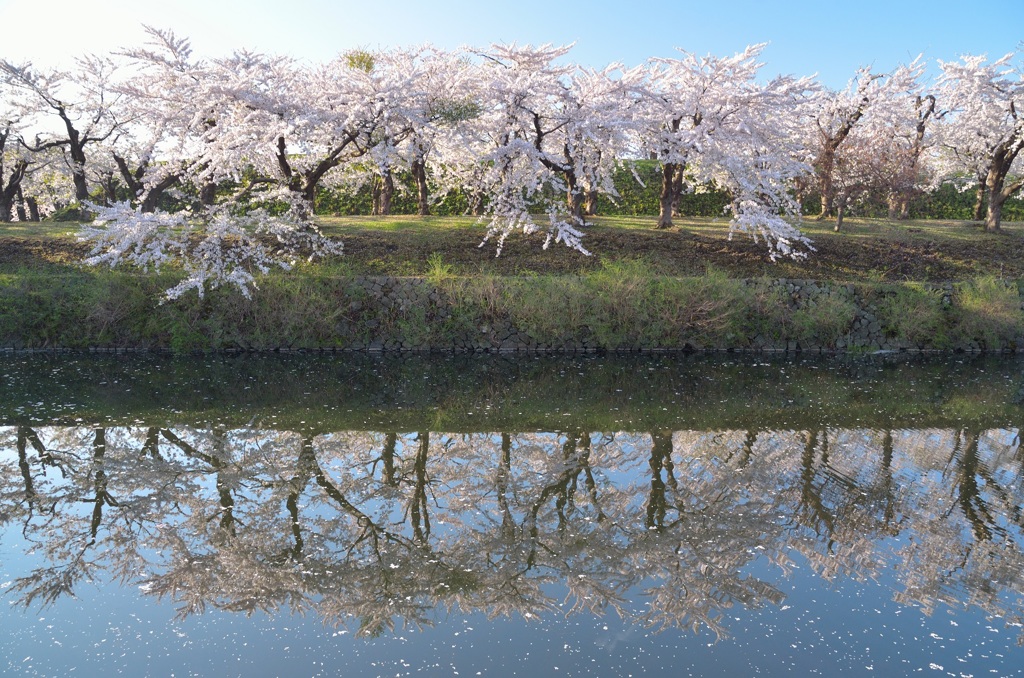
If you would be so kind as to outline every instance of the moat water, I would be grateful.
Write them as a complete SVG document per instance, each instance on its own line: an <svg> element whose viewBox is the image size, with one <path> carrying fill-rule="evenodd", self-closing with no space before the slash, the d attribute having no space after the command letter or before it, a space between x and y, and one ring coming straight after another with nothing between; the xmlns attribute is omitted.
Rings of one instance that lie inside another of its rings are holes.
<svg viewBox="0 0 1024 678"><path fill-rule="evenodd" d="M34 354L0 356L0 671L8 675L527 675L726 675L837 674L1016 675L1024 664L1024 447L1024 361L1018 358L796 357L655 355L566 357L289 355L87 356Z"/></svg>

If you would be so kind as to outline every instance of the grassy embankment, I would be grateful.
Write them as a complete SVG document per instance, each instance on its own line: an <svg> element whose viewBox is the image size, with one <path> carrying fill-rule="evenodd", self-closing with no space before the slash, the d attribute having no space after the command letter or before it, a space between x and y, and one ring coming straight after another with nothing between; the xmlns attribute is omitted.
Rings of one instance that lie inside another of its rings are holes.
<svg viewBox="0 0 1024 678"><path fill-rule="evenodd" d="M74 224L0 224L0 347L167 347L183 350L202 348L341 348L366 345L400 335L408 346L450 346L453 339L498 326L512 326L532 336L538 345L557 346L576 335L586 335L589 347L752 346L756 336L769 346L785 346L788 341L823 347L841 346L866 308L895 345L941 349L960 347L1016 348L1024 332L1018 285L1024 276L1024 224L1006 224L1002 234L988 234L968 222L847 220L845 233L834 234L829 223L805 222L804 227L818 250L805 259L770 262L763 247L742 236L728 242L725 220L682 219L673 231L653 231L651 218L598 218L586 236L591 258L556 246L543 251L536 239L510 238L500 259L491 244L477 249L483 231L472 218L323 218L324 231L345 241L346 256L267 276L250 302L229 288L158 305L160 293L175 282L175 271L152 274L82 268L76 264L84 250L73 240ZM423 303L381 308L357 282L359 276L423 276L434 293ZM844 283L809 303L770 281L782 278Z"/></svg>

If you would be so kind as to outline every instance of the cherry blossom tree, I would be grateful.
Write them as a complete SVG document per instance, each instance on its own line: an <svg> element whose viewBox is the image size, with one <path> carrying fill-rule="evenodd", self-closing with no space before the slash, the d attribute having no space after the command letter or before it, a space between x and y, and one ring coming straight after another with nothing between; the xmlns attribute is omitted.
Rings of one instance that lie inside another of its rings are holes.
<svg viewBox="0 0 1024 678"><path fill-rule="evenodd" d="M800 216L798 206L789 193L793 181L809 171L806 155L797 143L796 124L812 88L810 80L779 77L762 86L756 82L762 45L751 46L730 58L700 57L683 51L680 59L652 59L650 66L650 83L646 98L650 109L646 144L650 154L661 162L663 175L658 227L671 227L673 206L684 187L695 191L712 184L731 193L731 229L764 238L773 254L795 255L810 243L790 222Z"/></svg>
<svg viewBox="0 0 1024 678"><path fill-rule="evenodd" d="M220 100L211 89L210 63L194 58L189 41L167 30L146 27L148 41L140 47L123 50L120 54L129 64L131 75L118 85L125 98L129 124L110 146L110 153L124 183L140 202L142 211L149 212L155 209L162 194L177 185L188 183L198 189L200 205L213 205L216 191L215 166L207 157L212 131L217 125L216 107Z"/></svg>
<svg viewBox="0 0 1024 678"><path fill-rule="evenodd" d="M19 65L0 59L0 75L9 89L27 129L37 130L33 139L19 138L19 143L35 153L58 148L65 156L65 163L74 185L75 198L79 201L88 200L90 193L87 175L87 156L90 148L110 138L123 124L116 111L118 96L114 88L116 65L112 58L87 56L77 59L73 71L37 70L29 63Z"/></svg>
<svg viewBox="0 0 1024 678"><path fill-rule="evenodd" d="M86 263L116 265L122 262L153 270L175 260L182 261L185 277L166 294L172 299L194 288L201 295L206 288L231 283L248 295L258 273L267 273L271 267L289 268L301 250L306 257L339 254L342 244L324 239L308 220L310 198L321 175L336 164L342 148L322 159L290 156L286 138L291 130L310 125L317 115L297 116L303 105L288 98L309 75L288 59L244 52L216 62L192 62L189 44L168 32L150 30L150 45L124 54L133 61L137 75L123 89L135 96L137 116L130 131L136 133L132 167L115 144L111 155L138 201L98 208L95 224L82 229L79 236L93 244ZM199 187L201 207L196 213L154 213L159 194L184 179ZM273 188L260 196L266 200L280 199L294 207L289 213L275 216L242 202L266 186ZM215 205L209 188L229 179L241 187L223 205ZM266 235L277 242L273 246L263 240Z"/></svg>
<svg viewBox="0 0 1024 678"><path fill-rule="evenodd" d="M408 171L415 181L419 214L428 214L430 201L427 180L427 163L437 144L437 137L444 132L444 127L473 116L478 107L464 96L462 82L469 65L459 60L458 53L447 53L428 46L407 49L393 49L371 52L356 50L346 53L344 59L356 78L369 77L373 84L371 88L382 107L377 128L368 136L366 160L354 166L348 174L356 186L369 179L373 196L373 214L389 214L396 187L395 174L399 171Z"/></svg>
<svg viewBox="0 0 1024 678"><path fill-rule="evenodd" d="M407 167L416 185L418 214L425 217L429 212L431 200L428 185L428 168L435 177L442 172L441 165L452 151L465 143L463 136L465 126L480 114L483 105L477 100L473 86L474 67L462 51L447 52L431 48L422 48L409 55L403 55L403 60L417 59L421 64L417 92L406 115L408 134L400 154L403 166ZM438 194L442 195L454 187L441 185Z"/></svg>
<svg viewBox="0 0 1024 678"><path fill-rule="evenodd" d="M472 116L465 116L456 142L444 144L443 173L470 195L486 197L477 205L487 211L487 240L497 238L499 255L506 238L514 231L545 232L545 248L554 241L586 253L581 240L585 200L599 192L615 195L610 172L627 147L632 115L631 105L642 71L626 71L616 64L595 72L560 62L572 47L513 45L496 45L477 55L482 60L475 69L475 79L466 90L473 92ZM533 212L547 212L547 224L537 224Z"/></svg>
<svg viewBox="0 0 1024 678"><path fill-rule="evenodd" d="M984 190L988 195L985 230L999 231L1003 204L1024 186L1024 177L1020 176L1019 154L1024 147L1024 118L1020 112L1024 101L1024 74L1014 60L1016 55L1012 53L988 64L985 56L966 56L957 62L939 62L942 69L939 87L944 107L950 110L949 124L943 125L941 143L950 153L950 157L968 161L959 167L960 171L977 173L979 178L984 177Z"/></svg>
<svg viewBox="0 0 1024 678"><path fill-rule="evenodd" d="M818 191L821 201L821 211L817 219L821 220L833 214L836 194L836 165L837 155L853 130L876 100L884 75L872 73L871 69L867 67L859 70L846 89L839 91L822 91L816 99L811 119L812 131L810 135L814 156L813 164Z"/></svg>
<svg viewBox="0 0 1024 678"><path fill-rule="evenodd" d="M941 113L937 112L935 95L925 93L921 80L924 69L923 61L919 58L908 65L903 65L871 82L879 84L866 95L870 103L859 110L861 114L831 155L830 183L833 209L836 215L835 231L840 231L846 211L860 202L873 207L884 203L891 218L908 218L910 198L929 184L926 174L927 153L934 142L934 125ZM819 144L823 140L819 128L817 137Z"/></svg>
<svg viewBox="0 0 1024 678"><path fill-rule="evenodd" d="M580 111L568 104L566 82L575 67L554 63L570 52L571 46L520 46L496 45L480 56L485 60L478 69L478 85L487 108L474 120L479 152L455 159L453 165L461 168L460 176L470 190L487 196L488 230L485 241L496 237L498 255L508 235L519 229L526 233L545 232L545 248L554 240L584 253L579 219L561 201L545 194L545 189L564 195L577 195L576 168L566 161L565 129L581 121ZM543 228L537 224L530 210L536 206L547 212L548 222ZM554 148L556 139L564 143Z"/></svg>
<svg viewBox="0 0 1024 678"><path fill-rule="evenodd" d="M0 131L0 222L8 222L12 220L14 207L16 203L20 204L19 197L22 193L22 184L30 165L29 159L21 150L16 141L17 129L15 120L8 119L1 122Z"/></svg>
<svg viewBox="0 0 1024 678"><path fill-rule="evenodd" d="M878 167L879 192L883 194L890 219L908 220L910 200L928 185L932 168L928 162L935 135L934 128L942 114L937 108L936 95L928 90L922 81L925 68L924 60L920 56L909 64L899 66L890 74L885 92L887 98L875 110L865 126L877 141L873 145Z"/></svg>

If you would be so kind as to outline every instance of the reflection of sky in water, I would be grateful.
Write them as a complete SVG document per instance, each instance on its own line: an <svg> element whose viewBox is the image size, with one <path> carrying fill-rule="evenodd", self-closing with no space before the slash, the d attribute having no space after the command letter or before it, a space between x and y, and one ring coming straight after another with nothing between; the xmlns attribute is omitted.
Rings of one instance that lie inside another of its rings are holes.
<svg viewBox="0 0 1024 678"><path fill-rule="evenodd" d="M639 675L783 675L811 673L862 675L871 670L878 675L907 674L921 670L927 675L1012 675L1020 664L1015 630L974 610L926 616L888 600L878 585L846 582L840 591L819 579L796 574L784 584L788 600L781 606L731 612L732 637L715 642L714 636L670 629L660 633L627 624L616 615L489 620L481 614L444 617L434 629L397 631L375 639L357 638L349 631L324 626L316 619L289 615L249 617L214 611L182 621L173 620L171 606L156 604L130 587L102 590L84 586L77 600L65 600L49 611L25 615L8 610L0 623L0 666L7 675L86 675L122 672L128 675L455 675Z"/></svg>
<svg viewBox="0 0 1024 678"><path fill-rule="evenodd" d="M280 409L275 416L296 426L278 431L241 410L188 425L147 424L143 413L101 430L46 424L0 426L0 515L7 526L0 544L0 580L8 603L32 589L17 583L35 568L70 564L81 553L95 567L52 606L11 607L0 619L0 671L28 675L128 673L255 675L573 675L846 673L1010 675L1022 662L1022 459L1018 428L961 424L956 416L930 418L923 428L896 416L886 425L808 425L815 400L806 393L801 413L782 412L779 426L670 427L630 432L584 433L571 416L559 432L461 432L422 425L395 431L330 431L303 408L299 416ZM397 626L364 638L368 610ZM175 610L206 595L205 610L176 619ZM936 392L925 403L907 403L906 412L935 409ZM787 364L787 382L808 375ZM76 408L53 415L78 419ZM109 496L97 513L97 491ZM951 384L942 391L966 400ZM978 409L1003 405L973 401Z"/></svg>

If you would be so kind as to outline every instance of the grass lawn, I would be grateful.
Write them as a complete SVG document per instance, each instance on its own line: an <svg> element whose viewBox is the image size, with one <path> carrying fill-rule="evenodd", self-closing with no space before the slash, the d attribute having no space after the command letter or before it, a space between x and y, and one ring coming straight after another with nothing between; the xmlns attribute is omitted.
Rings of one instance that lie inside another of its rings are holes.
<svg viewBox="0 0 1024 678"><path fill-rule="evenodd" d="M846 219L844 233L834 233L831 222L804 221L803 228L817 249L804 259L770 261L765 247L740 233L729 242L726 219L680 218L676 228L662 232L653 228L653 217L598 217L586 230L585 245L593 254L590 258L553 244L547 252L540 247L543 237L510 236L500 258L494 258L495 248L491 242L478 249L484 231L472 218L366 217L321 218L324 233L342 238L347 251L342 265L357 273L420 275L428 269L428 259L434 252L459 275L489 274L572 273L599 268L604 262L641 258L661 274L680 276L702 275L710 267L733 277L778 277L846 280L940 281L969 279L984 274L1016 279L1024 278L1024 223L1006 223L1002 233L990 234L972 223L955 221L892 222L881 219Z"/></svg>
<svg viewBox="0 0 1024 678"><path fill-rule="evenodd" d="M324 232L345 242L345 255L333 261L314 264L338 275L423 275L441 261L455 276L569 274L593 270L616 261L642 259L653 271L677 277L703 275L709 268L731 277L778 277L852 281L959 281L987 275L1024 280L1024 223L1004 223L1003 232L991 235L973 223L956 221L924 221L892 222L882 219L846 219L843 233L832 232L832 222L803 221L802 227L817 249L804 259L770 261L765 247L740 233L729 242L727 219L679 218L675 229L660 231L653 228L654 217L598 217L586 230L585 245L594 254L589 257L554 244L547 250L542 249L543 236L514 235L507 240L501 257L496 258L493 242L478 248L485 232L473 217L319 217ZM29 268L58 269L74 265L86 251L74 238L76 223L0 223L0 273Z"/></svg>

